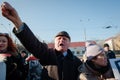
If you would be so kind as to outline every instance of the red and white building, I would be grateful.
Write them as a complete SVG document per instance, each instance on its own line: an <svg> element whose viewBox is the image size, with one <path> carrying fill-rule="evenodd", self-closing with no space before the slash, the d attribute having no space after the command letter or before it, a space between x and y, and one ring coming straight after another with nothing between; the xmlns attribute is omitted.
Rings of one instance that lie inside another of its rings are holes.
<svg viewBox="0 0 120 80"><path fill-rule="evenodd" d="M85 50L85 42L71 42L69 48L73 53L74 55L78 56L82 56L84 54ZM49 43L48 46L50 48L54 48L54 43Z"/></svg>

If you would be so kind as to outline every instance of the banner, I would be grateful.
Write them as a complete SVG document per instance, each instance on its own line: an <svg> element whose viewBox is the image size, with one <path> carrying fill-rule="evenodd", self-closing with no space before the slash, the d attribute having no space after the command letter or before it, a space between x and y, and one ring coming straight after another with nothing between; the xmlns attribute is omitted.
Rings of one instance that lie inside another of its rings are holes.
<svg viewBox="0 0 120 80"><path fill-rule="evenodd" d="M6 80L6 64L4 62L0 62L0 80Z"/></svg>
<svg viewBox="0 0 120 80"><path fill-rule="evenodd" d="M115 58L117 59L109 59L110 61L111 66L115 77L115 79L120 80L120 58Z"/></svg>

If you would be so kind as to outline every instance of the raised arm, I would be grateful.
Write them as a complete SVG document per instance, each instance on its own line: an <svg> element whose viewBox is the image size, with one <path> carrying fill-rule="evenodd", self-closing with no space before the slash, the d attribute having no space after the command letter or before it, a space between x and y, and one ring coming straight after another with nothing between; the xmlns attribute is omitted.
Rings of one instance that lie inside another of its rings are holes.
<svg viewBox="0 0 120 80"><path fill-rule="evenodd" d="M3 2L1 6L2 15L8 19L12 22L14 23L12 24L14 24L16 28L18 28L23 24L17 12L9 3L5 2Z"/></svg>
<svg viewBox="0 0 120 80"><path fill-rule="evenodd" d="M48 64L50 62L56 63L57 62L53 62L57 60L53 60L56 58L52 58L54 54L48 54L50 53L54 53L50 51L49 50L46 44L43 43L39 41L30 29L26 24L22 22L17 12L9 3L5 2L1 5L1 7L2 15L12 22L15 26L15 29L14 27L13 31L16 36L28 51L30 52L36 57L40 59L41 64ZM47 58L49 57L50 59Z"/></svg>

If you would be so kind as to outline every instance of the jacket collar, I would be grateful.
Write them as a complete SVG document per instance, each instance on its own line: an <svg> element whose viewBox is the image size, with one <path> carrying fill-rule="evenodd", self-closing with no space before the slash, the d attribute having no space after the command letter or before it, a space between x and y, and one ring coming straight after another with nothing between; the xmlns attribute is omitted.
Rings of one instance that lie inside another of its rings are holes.
<svg viewBox="0 0 120 80"><path fill-rule="evenodd" d="M67 50L67 55L64 57L71 59L73 59L74 56L70 49ZM58 56L64 53L61 53L63 52L58 51L55 49L55 54Z"/></svg>

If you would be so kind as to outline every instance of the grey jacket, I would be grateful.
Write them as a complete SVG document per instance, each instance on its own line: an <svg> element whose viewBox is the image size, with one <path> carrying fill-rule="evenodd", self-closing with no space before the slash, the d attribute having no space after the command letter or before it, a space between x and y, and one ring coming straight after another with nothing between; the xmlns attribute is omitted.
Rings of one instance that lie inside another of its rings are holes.
<svg viewBox="0 0 120 80"><path fill-rule="evenodd" d="M112 69L111 68L107 69L109 70L107 71L103 74L101 74L97 71L96 71L90 67L87 63L85 63L79 67L79 72L82 74L79 75L79 79L82 80L115 80L113 74Z"/></svg>

